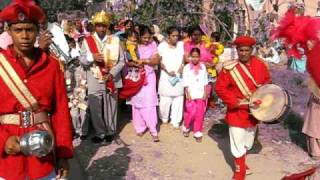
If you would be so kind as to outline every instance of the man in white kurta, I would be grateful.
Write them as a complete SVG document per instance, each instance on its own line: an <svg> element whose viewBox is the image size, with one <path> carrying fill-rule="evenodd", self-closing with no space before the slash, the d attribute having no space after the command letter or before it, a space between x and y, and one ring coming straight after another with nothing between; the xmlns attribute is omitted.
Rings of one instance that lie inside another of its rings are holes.
<svg viewBox="0 0 320 180"><path fill-rule="evenodd" d="M183 66L183 54L184 56L183 42L178 42L175 44L170 41L163 41L158 47L158 51L161 58L161 64L162 68L159 83L159 87L158 92L160 96L160 101L159 105L160 111L160 117L163 123L169 122L170 117L170 122L174 128L178 128L182 119L183 111L183 103L184 97L183 95L184 91L182 82L181 77L181 73Z"/></svg>

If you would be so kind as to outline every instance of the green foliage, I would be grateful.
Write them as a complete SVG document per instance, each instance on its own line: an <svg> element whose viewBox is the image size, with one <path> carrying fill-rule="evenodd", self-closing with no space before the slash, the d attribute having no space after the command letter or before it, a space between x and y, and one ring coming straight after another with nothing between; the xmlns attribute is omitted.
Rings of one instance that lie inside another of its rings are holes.
<svg viewBox="0 0 320 180"><path fill-rule="evenodd" d="M233 30L232 28L233 22L233 15L231 14L227 11L224 11L220 12L216 14L217 18L226 25L226 29L230 32L234 31ZM224 32L221 24L217 24L218 26L218 28L217 29L222 32L222 39L224 39L226 41L230 40L230 38L231 37L227 36L226 32Z"/></svg>
<svg viewBox="0 0 320 180"><path fill-rule="evenodd" d="M60 12L65 12L69 10L85 10L86 0L39 0L40 4L43 8L47 10L47 13L49 17L50 18Z"/></svg>
<svg viewBox="0 0 320 180"><path fill-rule="evenodd" d="M11 1L12 0L1 0L0 3L0 9L2 9L8 5Z"/></svg>
<svg viewBox="0 0 320 180"><path fill-rule="evenodd" d="M104 2L106 0L93 0L93 3L97 3Z"/></svg>
<svg viewBox="0 0 320 180"><path fill-rule="evenodd" d="M141 24L152 25L150 24L154 23L153 21L155 14L154 16L155 9L156 11L155 5L154 7L150 1L146 1L133 13L133 17L135 21L136 22Z"/></svg>
<svg viewBox="0 0 320 180"><path fill-rule="evenodd" d="M162 30L166 29L168 27L173 25L182 27L183 26L190 26L194 25L199 24L200 15L193 12L199 12L201 7L201 0L195 0L191 2L193 3L188 3L188 1L178 0L173 1L171 0L159 0L151 2L150 0L146 0L133 14L133 18L135 22L148 25L155 24L159 25Z"/></svg>

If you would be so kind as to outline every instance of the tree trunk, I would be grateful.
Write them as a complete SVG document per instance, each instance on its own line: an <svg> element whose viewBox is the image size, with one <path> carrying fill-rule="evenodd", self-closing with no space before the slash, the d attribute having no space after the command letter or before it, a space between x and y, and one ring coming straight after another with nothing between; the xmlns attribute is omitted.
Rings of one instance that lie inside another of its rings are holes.
<svg viewBox="0 0 320 180"><path fill-rule="evenodd" d="M207 15L213 13L214 9L213 10L214 6L214 2L211 0L202 0L202 10L204 14L201 21L201 24L205 25L208 28L209 32L208 30L209 35L208 33L209 36L212 32L217 31L217 27L215 21L213 21L211 17Z"/></svg>

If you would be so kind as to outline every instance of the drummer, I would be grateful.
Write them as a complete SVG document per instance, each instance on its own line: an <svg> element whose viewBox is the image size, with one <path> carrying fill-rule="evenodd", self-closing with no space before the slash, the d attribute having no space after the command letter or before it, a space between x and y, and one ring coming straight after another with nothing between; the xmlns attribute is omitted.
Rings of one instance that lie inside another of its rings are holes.
<svg viewBox="0 0 320 180"><path fill-rule="evenodd" d="M251 149L253 144L257 127L256 128L257 120L249 114L249 99L253 92L255 92L258 86L269 83L271 82L270 75L267 66L258 58L252 55L253 47L257 42L254 38L247 36L239 36L234 42L237 48L238 60L230 61L226 62L223 66L223 69L218 76L215 89L217 94L224 102L227 105L226 122L229 126L229 131L231 152L234 158L235 168L232 180L241 180L245 179L246 174L250 174L249 168L246 164L245 159L247 151ZM253 108L257 108L261 102L257 101L252 104Z"/></svg>

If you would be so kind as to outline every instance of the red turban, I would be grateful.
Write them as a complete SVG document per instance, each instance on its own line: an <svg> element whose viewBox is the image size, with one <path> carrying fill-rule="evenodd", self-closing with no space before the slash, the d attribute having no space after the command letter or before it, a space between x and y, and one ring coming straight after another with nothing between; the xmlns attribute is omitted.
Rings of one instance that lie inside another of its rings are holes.
<svg viewBox="0 0 320 180"><path fill-rule="evenodd" d="M10 24L12 24L22 22L29 22L33 23L38 24L44 21L45 19L45 14L41 7L37 6L32 0L15 0L1 11L0 14L0 20L4 21Z"/></svg>
<svg viewBox="0 0 320 180"><path fill-rule="evenodd" d="M249 36L240 36L236 38L234 42L235 45L238 46L252 46L256 44L256 40L253 38Z"/></svg>

